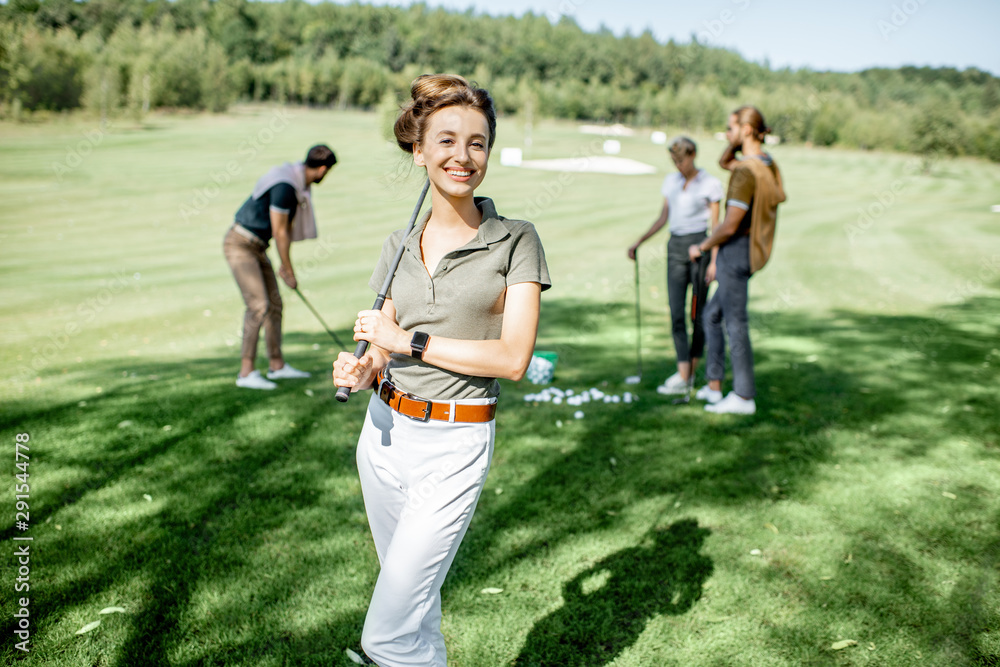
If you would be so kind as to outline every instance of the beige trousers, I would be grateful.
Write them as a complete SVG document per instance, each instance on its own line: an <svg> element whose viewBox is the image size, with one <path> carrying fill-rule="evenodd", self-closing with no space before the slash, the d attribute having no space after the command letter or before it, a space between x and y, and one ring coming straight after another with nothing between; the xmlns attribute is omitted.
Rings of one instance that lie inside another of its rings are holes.
<svg viewBox="0 0 1000 667"><path fill-rule="evenodd" d="M256 359L260 328L264 327L267 352L269 359L281 358L281 338L282 302L275 274L263 244L249 240L231 228L224 237L224 254L238 285L247 308L244 317L242 344L242 357Z"/></svg>

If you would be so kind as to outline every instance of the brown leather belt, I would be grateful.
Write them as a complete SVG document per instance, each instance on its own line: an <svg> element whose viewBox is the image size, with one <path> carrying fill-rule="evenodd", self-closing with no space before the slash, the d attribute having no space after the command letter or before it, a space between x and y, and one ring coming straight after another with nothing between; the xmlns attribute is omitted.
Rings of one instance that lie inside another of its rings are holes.
<svg viewBox="0 0 1000 667"><path fill-rule="evenodd" d="M234 223L231 229L244 238L261 248L266 248L267 244L258 236L248 229L237 223Z"/></svg>
<svg viewBox="0 0 1000 667"><path fill-rule="evenodd" d="M422 421L432 420L450 422L488 422L495 418L497 403L476 405L460 404L449 402L438 402L421 399L399 389L389 381L380 373L376 380L376 392L380 399L395 411L412 418Z"/></svg>

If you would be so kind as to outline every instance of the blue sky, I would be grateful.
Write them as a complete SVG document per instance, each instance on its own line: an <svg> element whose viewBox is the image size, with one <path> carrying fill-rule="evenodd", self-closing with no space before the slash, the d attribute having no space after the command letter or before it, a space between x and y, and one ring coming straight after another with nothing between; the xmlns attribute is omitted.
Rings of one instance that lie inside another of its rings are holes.
<svg viewBox="0 0 1000 667"><path fill-rule="evenodd" d="M767 58L772 67L808 67L820 70L851 71L877 66L897 67L901 65L975 67L1000 75L1000 3L996 0L814 0L709 0L705 2L654 2L650 0L425 0L428 5L500 15L520 15L529 11L556 19L561 15L571 16L584 30L593 31L603 25L620 35L627 30L637 35L649 27L659 41L689 42L692 32L711 45L732 48L749 60L760 62ZM406 6L408 0L376 3Z"/></svg>

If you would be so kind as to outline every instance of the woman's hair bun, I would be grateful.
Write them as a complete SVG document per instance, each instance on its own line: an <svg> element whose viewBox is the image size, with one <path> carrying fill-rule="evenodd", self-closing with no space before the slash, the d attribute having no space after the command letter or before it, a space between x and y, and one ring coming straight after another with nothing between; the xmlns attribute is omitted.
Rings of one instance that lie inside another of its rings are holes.
<svg viewBox="0 0 1000 667"><path fill-rule="evenodd" d="M452 106L463 106L477 109L483 113L487 120L489 128L488 144L491 149L495 138L496 114L492 98L486 90L469 83L465 78L457 75L437 74L418 76L411 84L411 101L403 106L394 126L394 132L397 143L403 151L412 153L414 144L418 144L423 138L427 120L431 114L440 109Z"/></svg>

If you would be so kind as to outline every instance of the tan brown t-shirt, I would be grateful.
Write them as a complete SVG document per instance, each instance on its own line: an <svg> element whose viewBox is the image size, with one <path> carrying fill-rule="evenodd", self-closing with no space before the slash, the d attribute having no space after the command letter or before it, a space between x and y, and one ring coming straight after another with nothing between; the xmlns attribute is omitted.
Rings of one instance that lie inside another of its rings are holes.
<svg viewBox="0 0 1000 667"><path fill-rule="evenodd" d="M475 201L482 214L482 221L475 238L463 247L448 253L440 261L433 276L429 275L422 260L420 239L430 213L424 216L405 240L405 248L388 294L395 307L398 324L406 331L422 331L432 336L468 340L495 340L500 338L503 318L503 294L509 285L525 282L539 283L543 291L551 286L543 248L533 225L529 222L506 219L498 215L491 199L477 197ZM431 400L447 400L496 397L501 391L496 378L469 376L436 367L402 354L392 354L388 367L393 383L409 393ZM384 282L390 264L405 230L397 230L385 241L380 258L369 282L371 289L378 291Z"/></svg>
<svg viewBox="0 0 1000 667"><path fill-rule="evenodd" d="M730 207L742 209L744 214L738 227L731 238L734 240L749 233L751 225L751 216L755 187L755 179L753 173L748 169L736 167L733 171L729 184L726 199L727 210Z"/></svg>

